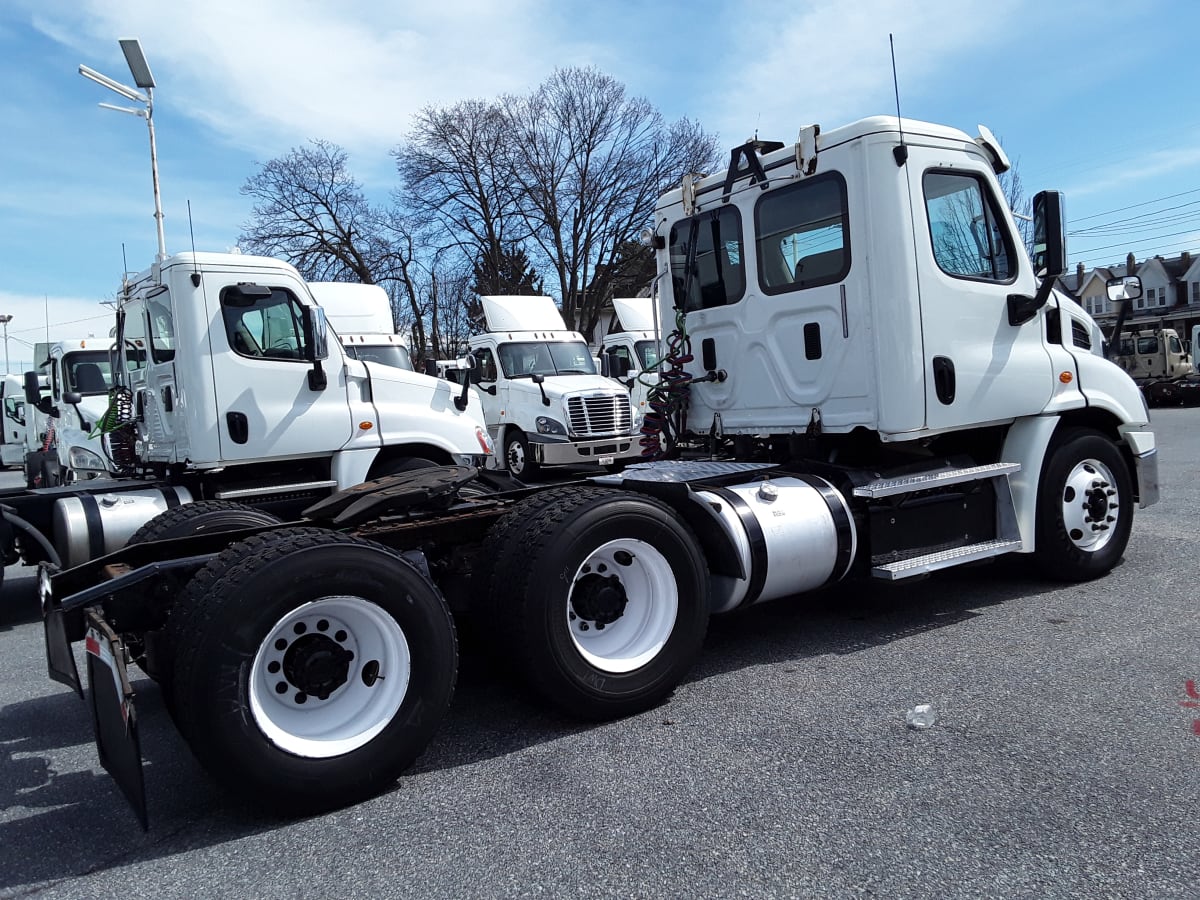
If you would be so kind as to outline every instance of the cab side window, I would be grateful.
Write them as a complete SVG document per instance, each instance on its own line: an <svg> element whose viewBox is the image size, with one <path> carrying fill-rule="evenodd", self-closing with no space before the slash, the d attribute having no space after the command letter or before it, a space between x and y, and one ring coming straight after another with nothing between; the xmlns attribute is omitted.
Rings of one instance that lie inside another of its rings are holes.
<svg viewBox="0 0 1200 900"><path fill-rule="evenodd" d="M222 290L221 303L223 320L230 347L241 356L254 358L304 360L306 348L301 305L289 291L279 288L270 289L269 295L249 294L234 287Z"/></svg>
<svg viewBox="0 0 1200 900"><path fill-rule="evenodd" d="M934 258L941 270L952 276L976 280L1007 282L1013 280L1016 274L1014 243L995 200L982 177L968 173L929 171L923 177L924 194Z"/></svg>
<svg viewBox="0 0 1200 900"><path fill-rule="evenodd" d="M126 304L123 333L125 343L124 350L125 367L127 372L134 372L144 368L147 364L147 330L145 316L145 310L140 300Z"/></svg>
<svg viewBox="0 0 1200 900"><path fill-rule="evenodd" d="M172 361L175 355L175 336L173 314L169 293L164 291L148 299L146 305L149 323L149 331L151 355L155 364Z"/></svg>
<svg viewBox="0 0 1200 900"><path fill-rule="evenodd" d="M759 277L763 293L776 294L839 282L847 275L850 265L850 241L845 180L838 172L830 172L772 191L761 198L755 210Z"/></svg>
<svg viewBox="0 0 1200 900"><path fill-rule="evenodd" d="M740 214L735 206L724 206L676 223L670 233L671 273L675 304L688 312L737 303L745 293L746 280Z"/></svg>
<svg viewBox="0 0 1200 900"><path fill-rule="evenodd" d="M497 371L496 360L490 348L482 348L473 352L473 354L479 367L476 377L476 381L481 382L493 382L497 380Z"/></svg>

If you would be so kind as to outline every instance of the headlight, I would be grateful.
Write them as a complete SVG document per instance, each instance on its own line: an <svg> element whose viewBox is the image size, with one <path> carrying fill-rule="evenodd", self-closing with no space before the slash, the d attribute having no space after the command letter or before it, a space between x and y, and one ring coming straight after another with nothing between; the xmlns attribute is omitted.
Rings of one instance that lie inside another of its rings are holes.
<svg viewBox="0 0 1200 900"><path fill-rule="evenodd" d="M105 463L98 454L82 447L72 446L68 455L70 468L77 470L93 470L102 472L107 470Z"/></svg>
<svg viewBox="0 0 1200 900"><path fill-rule="evenodd" d="M536 428L539 434L563 435L567 434L565 426L556 420L545 416L537 416L535 422Z"/></svg>

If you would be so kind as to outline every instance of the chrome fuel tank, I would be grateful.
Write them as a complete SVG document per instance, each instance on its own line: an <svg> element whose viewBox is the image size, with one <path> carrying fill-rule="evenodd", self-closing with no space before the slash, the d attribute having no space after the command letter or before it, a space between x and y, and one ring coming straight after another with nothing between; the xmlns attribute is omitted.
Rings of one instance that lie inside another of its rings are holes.
<svg viewBox="0 0 1200 900"><path fill-rule="evenodd" d="M193 501L190 491L181 487L160 487L134 491L78 495L57 500L53 510L54 543L61 556L64 567L71 567L122 548L138 528L163 511Z"/></svg>
<svg viewBox="0 0 1200 900"><path fill-rule="evenodd" d="M715 575L712 580L714 614L818 588L842 578L849 569L857 549L857 536L849 507L840 492L825 480L814 476L789 476L728 487L699 489L695 495L703 509L716 518L731 541L741 564L741 577Z"/></svg>

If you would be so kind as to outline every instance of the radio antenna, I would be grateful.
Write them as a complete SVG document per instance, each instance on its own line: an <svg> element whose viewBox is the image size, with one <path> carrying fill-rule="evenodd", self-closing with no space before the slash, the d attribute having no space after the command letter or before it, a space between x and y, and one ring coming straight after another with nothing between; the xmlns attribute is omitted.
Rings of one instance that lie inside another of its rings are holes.
<svg viewBox="0 0 1200 900"><path fill-rule="evenodd" d="M891 51L891 57L898 124L900 139L899 145L892 150L897 166L903 166L908 158L908 151L904 139L897 77L893 35L889 32L889 43Z"/></svg>
<svg viewBox="0 0 1200 900"><path fill-rule="evenodd" d="M193 271L191 278L194 287L199 287L201 278L196 261L196 254L192 213L189 198L187 204L189 230L193 260Z"/></svg>

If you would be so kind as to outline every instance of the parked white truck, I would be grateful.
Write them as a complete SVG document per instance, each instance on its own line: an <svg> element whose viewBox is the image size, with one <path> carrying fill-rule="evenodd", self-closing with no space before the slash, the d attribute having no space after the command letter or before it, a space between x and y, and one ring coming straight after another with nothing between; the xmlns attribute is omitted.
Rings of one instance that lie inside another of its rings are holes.
<svg viewBox="0 0 1200 900"><path fill-rule="evenodd" d="M239 254L187 253L170 256L124 284L118 300L116 338L52 353L50 401L63 421L77 410L80 435L99 427L104 433L104 459L117 479L75 483L79 491L0 491L0 501L34 530L0 527L0 543L7 561L58 558L69 566L117 548L157 512L199 499L235 501L288 517L322 496L395 471L453 463L486 466L492 450L480 408L439 380L406 369L355 360L326 328L324 314L295 268L278 260ZM112 403L108 401L109 343L117 360ZM85 408L85 397L104 400L95 409ZM60 433L59 445L78 449ZM84 380L91 365L96 384Z"/></svg>
<svg viewBox="0 0 1200 900"><path fill-rule="evenodd" d="M95 428L109 406L109 392L113 384L110 349L113 342L107 338L88 338L35 344L36 369L25 375L27 405L32 404L38 413L38 428L29 434L31 455L26 458L27 487L47 487L109 476L113 468Z"/></svg>
<svg viewBox="0 0 1200 900"><path fill-rule="evenodd" d="M478 619L511 667L550 702L578 717L599 719L636 713L663 701L687 673L701 650L709 618L853 578L899 580L1011 554L1031 556L1049 578L1083 581L1107 574L1126 550L1135 508L1157 500L1157 452L1145 405L1132 379L1093 348L1094 322L1051 286L1066 264L1060 194L1035 197L1036 260L1028 258L996 177L1009 163L992 136L880 116L828 131L805 127L793 145L753 141L734 150L729 171L687 181L659 201L646 241L657 250L660 322L678 324L664 335L664 380L685 401L672 408L671 428L709 446L705 459L648 463L580 482L470 498L459 493L478 473L458 466L403 474L373 488L343 492L307 509L302 523L138 545L63 573L46 568L40 580L52 676L80 688L69 643L86 639L101 757L146 821L126 648L153 647L144 664L158 675L177 726L200 761L227 787L293 809L328 809L387 787L424 748L451 701L458 658L451 608ZM513 344L550 342L513 329Z"/></svg>
<svg viewBox="0 0 1200 900"><path fill-rule="evenodd" d="M618 382L629 390L634 413L634 431L640 430L647 410L650 391L658 384L659 328L655 318L654 300L650 297L613 298L614 317L617 328L606 332L600 343L601 374Z"/></svg>
<svg viewBox="0 0 1200 900"><path fill-rule="evenodd" d="M27 425L25 396L23 378L7 373L0 382L0 464L5 468L23 468L25 462Z"/></svg>
<svg viewBox="0 0 1200 900"><path fill-rule="evenodd" d="M1113 358L1137 383L1150 406L1187 404L1194 405L1200 401L1200 383L1197 379L1192 354L1184 347L1179 335L1174 329L1163 327L1161 323L1140 323L1130 323L1130 331L1119 335Z"/></svg>
<svg viewBox="0 0 1200 900"><path fill-rule="evenodd" d="M385 290L379 285L344 282L309 282L309 287L317 301L325 311L327 319L347 354L353 358L409 370L414 370L406 340L395 332L390 300Z"/></svg>
<svg viewBox="0 0 1200 900"><path fill-rule="evenodd" d="M532 477L540 467L590 462L612 466L639 456L629 393L598 373L582 334L568 330L552 298L541 296L484 296L480 298L488 330L468 340L473 366L468 377L478 390L489 430L507 470L518 479ZM443 361L439 371L450 372L463 363Z"/></svg>

